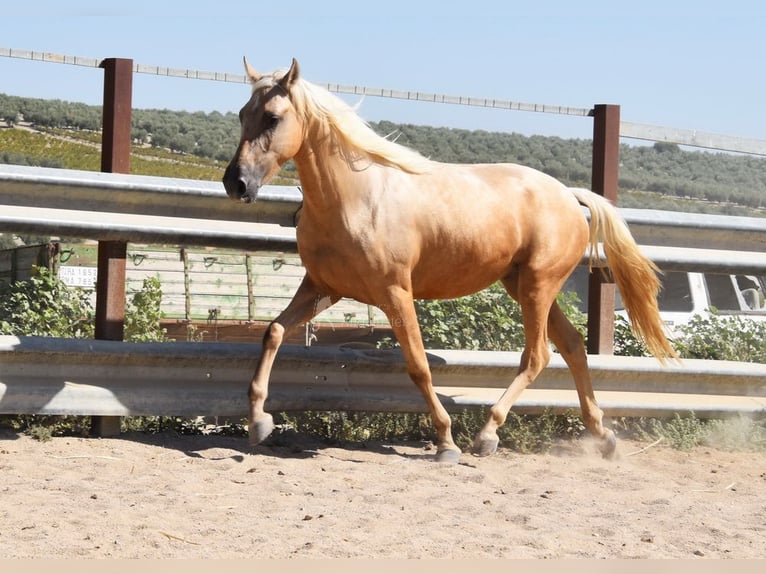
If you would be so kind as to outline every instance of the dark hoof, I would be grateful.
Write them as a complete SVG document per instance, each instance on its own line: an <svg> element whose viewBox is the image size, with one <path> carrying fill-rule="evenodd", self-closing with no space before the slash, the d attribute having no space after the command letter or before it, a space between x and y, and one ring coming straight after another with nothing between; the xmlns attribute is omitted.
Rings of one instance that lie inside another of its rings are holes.
<svg viewBox="0 0 766 574"><path fill-rule="evenodd" d="M442 463L453 464L457 464L459 461L462 454L460 450L450 449L446 449L441 451L437 452L436 457L436 462Z"/></svg>
<svg viewBox="0 0 766 574"><path fill-rule="evenodd" d="M488 456L496 452L499 444L499 439L496 434L495 435L486 437L479 436L478 435L474 441L472 451L475 456Z"/></svg>
<svg viewBox="0 0 766 574"><path fill-rule="evenodd" d="M273 417L269 413L265 417L249 424L249 442L251 446L256 446L262 442L271 434L274 429Z"/></svg>
<svg viewBox="0 0 766 574"><path fill-rule="evenodd" d="M617 442L615 434L612 430L607 429L605 436L600 440L602 440L601 444L599 448L603 458L609 460L615 460L617 452L616 450Z"/></svg>

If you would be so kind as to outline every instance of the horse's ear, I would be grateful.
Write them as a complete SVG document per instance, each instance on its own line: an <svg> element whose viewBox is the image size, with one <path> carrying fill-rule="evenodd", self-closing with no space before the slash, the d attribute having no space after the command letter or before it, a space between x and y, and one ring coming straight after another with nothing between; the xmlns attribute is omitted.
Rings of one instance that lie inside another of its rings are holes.
<svg viewBox="0 0 766 574"><path fill-rule="evenodd" d="M279 85L288 93L292 85L298 80L300 73L299 66L297 60L293 57L291 66L287 73L279 80Z"/></svg>
<svg viewBox="0 0 766 574"><path fill-rule="evenodd" d="M250 82L254 84L260 79L262 75L255 70L249 63L246 57L243 58L244 65L247 77L248 77Z"/></svg>

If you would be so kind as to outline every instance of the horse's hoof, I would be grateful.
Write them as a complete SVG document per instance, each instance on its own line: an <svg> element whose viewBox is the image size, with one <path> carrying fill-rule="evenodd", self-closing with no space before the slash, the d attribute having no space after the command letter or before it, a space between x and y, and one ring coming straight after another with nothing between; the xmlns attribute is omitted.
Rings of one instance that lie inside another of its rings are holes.
<svg viewBox="0 0 766 574"><path fill-rule="evenodd" d="M249 424L249 442L251 446L256 446L265 440L272 432L274 428L273 418L271 414L267 414L266 416Z"/></svg>
<svg viewBox="0 0 766 574"><path fill-rule="evenodd" d="M475 456L488 456L496 452L499 444L499 439L496 434L494 436L486 437L477 436L473 444L472 451Z"/></svg>
<svg viewBox="0 0 766 574"><path fill-rule="evenodd" d="M617 442L616 437L613 431L607 428L605 436L601 440L601 444L599 448L603 458L608 460L612 460L616 458L616 450Z"/></svg>
<svg viewBox="0 0 766 574"><path fill-rule="evenodd" d="M436 455L436 462L442 463L453 464L457 464L459 461L462 454L460 450L452 449L443 449L445 450L438 451Z"/></svg>

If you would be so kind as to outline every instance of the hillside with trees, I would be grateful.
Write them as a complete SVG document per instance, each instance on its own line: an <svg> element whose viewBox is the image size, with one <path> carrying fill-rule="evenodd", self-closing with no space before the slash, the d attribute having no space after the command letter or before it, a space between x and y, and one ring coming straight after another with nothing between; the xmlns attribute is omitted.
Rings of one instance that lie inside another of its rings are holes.
<svg viewBox="0 0 766 574"><path fill-rule="evenodd" d="M621 206L759 216L766 214L766 158L705 151L688 151L674 144L657 143L653 145L621 145L621 154L619 202ZM438 161L470 163L493 162L512 162L531 166L574 186L590 186L592 140L537 136L525 136L520 134L432 127L382 121L370 123L373 129ZM7 129L0 129L0 162L81 169L99 170L101 108L78 103L0 95L0 120ZM133 173L218 180L235 149L239 131L237 114L149 110L133 111ZM294 167L288 163L277 183L297 183Z"/></svg>

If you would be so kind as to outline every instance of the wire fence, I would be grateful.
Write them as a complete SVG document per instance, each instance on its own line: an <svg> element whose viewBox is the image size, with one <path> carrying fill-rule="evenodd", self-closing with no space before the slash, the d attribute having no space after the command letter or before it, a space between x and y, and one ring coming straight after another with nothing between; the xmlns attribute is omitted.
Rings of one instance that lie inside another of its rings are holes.
<svg viewBox="0 0 766 574"><path fill-rule="evenodd" d="M416 91L399 90L332 83L325 83L320 85L335 93L477 107L584 117L592 115L593 109L569 106L518 102L503 99L466 96L456 96ZM620 138L672 143L686 146L755 155L766 156L766 140L731 136L690 129L676 128L620 121ZM248 83L246 75L133 63L133 73L202 80L235 83ZM0 57L4 57L98 68L100 64L100 59L0 47Z"/></svg>
<svg viewBox="0 0 766 574"><path fill-rule="evenodd" d="M579 116L589 116L591 109L566 106L517 102L501 99L459 96L413 91L399 90L332 83L319 84L330 91L336 93L459 105ZM248 83L246 75L229 73L167 67L134 63L133 68L134 73L201 80L235 83ZM5 57L90 67L99 67L100 59L62 55L46 52L41 52L4 48L0 48L0 56Z"/></svg>

